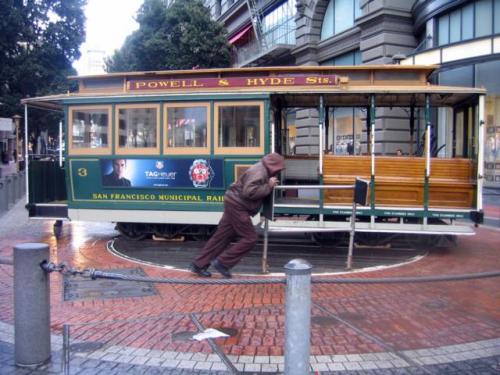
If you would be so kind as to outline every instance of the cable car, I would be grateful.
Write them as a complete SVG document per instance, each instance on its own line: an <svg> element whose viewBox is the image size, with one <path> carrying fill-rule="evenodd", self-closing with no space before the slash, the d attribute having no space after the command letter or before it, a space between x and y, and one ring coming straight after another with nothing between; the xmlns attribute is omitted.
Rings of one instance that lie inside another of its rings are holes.
<svg viewBox="0 0 500 375"><path fill-rule="evenodd" d="M28 207L29 217L56 220L56 229L63 220L116 222L119 231L128 238L139 239L152 235L171 238L181 235L199 239L209 236L222 215L224 190L246 169L267 153L278 152L285 156L287 168L280 177L283 188L274 192L274 220L269 223L269 230L312 232L319 238L334 238L336 234L350 231L353 190L331 190L327 186L352 184L357 177L370 181L368 204L357 209L357 231L365 233L465 235L474 234L473 225L483 222L482 204L485 89L432 85L428 79L436 66L371 65L353 66L276 67L116 73L69 77L78 82L78 91L50 96L24 99L26 134L30 134L30 108L44 109L61 112L59 157L30 158L28 166ZM254 219L256 226L261 220L258 214Z"/></svg>

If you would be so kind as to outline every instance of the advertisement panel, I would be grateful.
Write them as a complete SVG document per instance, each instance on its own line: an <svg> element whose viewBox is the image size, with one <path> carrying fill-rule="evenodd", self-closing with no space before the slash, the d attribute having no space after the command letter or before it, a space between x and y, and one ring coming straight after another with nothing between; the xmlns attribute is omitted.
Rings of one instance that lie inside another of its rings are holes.
<svg viewBox="0 0 500 375"><path fill-rule="evenodd" d="M164 187L173 188L224 188L223 173L223 160L219 159L200 158L182 159L118 159L101 159L100 163L101 171L101 181L103 187L142 188Z"/></svg>

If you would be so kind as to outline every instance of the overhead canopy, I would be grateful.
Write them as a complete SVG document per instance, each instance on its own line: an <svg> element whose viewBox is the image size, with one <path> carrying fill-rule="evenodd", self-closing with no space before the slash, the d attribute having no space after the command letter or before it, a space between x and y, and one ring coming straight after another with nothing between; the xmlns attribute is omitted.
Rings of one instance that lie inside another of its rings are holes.
<svg viewBox="0 0 500 375"><path fill-rule="evenodd" d="M229 39L229 43L234 44L246 35L252 29L252 25L250 24L237 33Z"/></svg>

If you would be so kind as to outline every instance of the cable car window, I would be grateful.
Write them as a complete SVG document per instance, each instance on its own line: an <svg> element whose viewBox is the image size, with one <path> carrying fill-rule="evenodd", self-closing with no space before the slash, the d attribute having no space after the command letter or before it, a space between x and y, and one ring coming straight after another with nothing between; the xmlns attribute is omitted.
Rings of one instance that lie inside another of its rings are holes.
<svg viewBox="0 0 500 375"><path fill-rule="evenodd" d="M96 106L94 107L76 107L70 108L69 115L69 142L71 154L83 154L87 153L96 154L106 154L111 152L110 141L110 106Z"/></svg>
<svg viewBox="0 0 500 375"><path fill-rule="evenodd" d="M168 152L175 153L210 153L209 142L209 135L210 131L209 122L209 103L195 104L182 103L184 104L166 105L165 110L166 115L165 120L165 147Z"/></svg>
<svg viewBox="0 0 500 375"><path fill-rule="evenodd" d="M257 153L263 151L263 103L232 103L216 104L216 149L221 152L228 153L236 152L249 153Z"/></svg>
<svg viewBox="0 0 500 375"><path fill-rule="evenodd" d="M117 146L116 153L121 154L154 154L159 153L159 141L158 137L159 133L159 106L155 105L145 105L141 104L137 105L117 106L116 113L116 120L118 125L116 134L117 142Z"/></svg>

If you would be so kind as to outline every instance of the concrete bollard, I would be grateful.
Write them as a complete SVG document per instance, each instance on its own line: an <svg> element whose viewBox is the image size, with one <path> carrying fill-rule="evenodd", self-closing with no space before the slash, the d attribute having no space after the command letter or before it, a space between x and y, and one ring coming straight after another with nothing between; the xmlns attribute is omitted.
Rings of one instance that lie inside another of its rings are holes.
<svg viewBox="0 0 500 375"><path fill-rule="evenodd" d="M25 191L26 185L26 178L25 171L21 171L20 173L21 179L20 177L21 183L21 196L25 196L23 195L27 192Z"/></svg>
<svg viewBox="0 0 500 375"><path fill-rule="evenodd" d="M5 181L4 179L0 179L0 214L7 210L8 208L8 198L7 194L8 194Z"/></svg>
<svg viewBox="0 0 500 375"><path fill-rule="evenodd" d="M13 181L12 186L13 186L13 190L14 204L20 198L19 183L19 177L17 173L15 173L11 175Z"/></svg>
<svg viewBox="0 0 500 375"><path fill-rule="evenodd" d="M311 279L312 265L305 260L299 259L289 261L285 266L286 280L285 321L285 375L302 375L310 373L310 337L311 315Z"/></svg>
<svg viewBox="0 0 500 375"><path fill-rule="evenodd" d="M47 244L37 243L26 243L14 246L14 290L15 362L17 366L30 367L42 364L50 360L51 353L50 330L50 297L49 276L40 266L41 262L49 260L49 248Z"/></svg>
<svg viewBox="0 0 500 375"><path fill-rule="evenodd" d="M11 208L10 207L14 202L14 198L13 194L14 192L12 184L13 181L10 175L6 175L4 178L4 182L6 191L7 199L7 209Z"/></svg>

